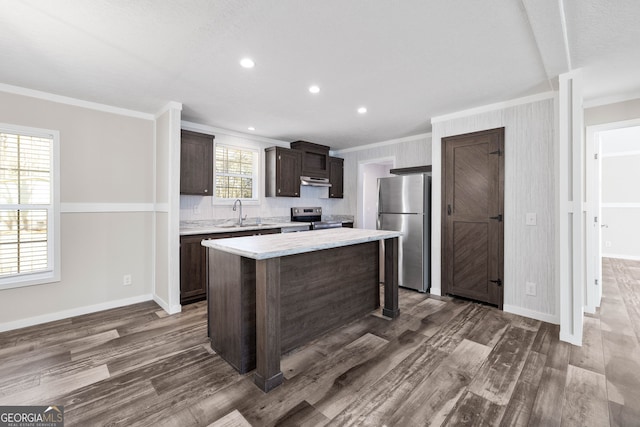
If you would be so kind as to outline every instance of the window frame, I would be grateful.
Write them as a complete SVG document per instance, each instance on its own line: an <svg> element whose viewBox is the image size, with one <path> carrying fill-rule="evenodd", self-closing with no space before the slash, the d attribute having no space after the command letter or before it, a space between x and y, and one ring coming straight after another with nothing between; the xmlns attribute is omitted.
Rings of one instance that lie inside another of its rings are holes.
<svg viewBox="0 0 640 427"><path fill-rule="evenodd" d="M253 197L249 198L240 198L243 204L248 205L259 205L261 195L260 191L261 185L261 153L259 147L244 145L227 143L214 141L213 176L213 184L212 205L232 205L237 198L220 198L216 196L216 177L219 173L216 169L216 150L219 146L229 149L239 150L252 152L254 162L252 176L252 191Z"/></svg>
<svg viewBox="0 0 640 427"><path fill-rule="evenodd" d="M48 211L49 220L47 226L47 243L48 269L40 271L14 274L0 278L0 290L59 282L61 278L60 233L60 134L58 130L53 130L0 123L0 132L43 138L48 138L52 139L51 156L51 197L49 205L42 205L42 209ZM20 205L0 205L8 207Z"/></svg>

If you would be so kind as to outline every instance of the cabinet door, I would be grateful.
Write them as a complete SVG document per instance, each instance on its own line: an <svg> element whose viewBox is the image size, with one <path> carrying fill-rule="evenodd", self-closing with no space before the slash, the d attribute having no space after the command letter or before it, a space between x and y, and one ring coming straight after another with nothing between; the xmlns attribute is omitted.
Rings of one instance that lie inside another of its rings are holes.
<svg viewBox="0 0 640 427"><path fill-rule="evenodd" d="M329 157L329 180L332 185L329 189L329 198L343 198L344 163L344 159L333 157Z"/></svg>
<svg viewBox="0 0 640 427"><path fill-rule="evenodd" d="M206 298L206 248L201 246L201 242L205 236L198 235L196 236L182 236L180 246L180 303L185 304Z"/></svg>
<svg viewBox="0 0 640 427"><path fill-rule="evenodd" d="M213 142L214 136L183 130L181 131L181 159L180 182L180 193L194 195L212 195L213 179Z"/></svg>
<svg viewBox="0 0 640 427"><path fill-rule="evenodd" d="M180 241L180 304L186 304L202 300L206 298L206 248L201 245L201 241L207 239L214 239L232 237L227 233L216 233L218 234L181 236Z"/></svg>
<svg viewBox="0 0 640 427"><path fill-rule="evenodd" d="M296 197L300 197L300 179L301 171L302 153L298 151L279 147L276 151L277 155L276 166L276 182L277 192L276 196Z"/></svg>

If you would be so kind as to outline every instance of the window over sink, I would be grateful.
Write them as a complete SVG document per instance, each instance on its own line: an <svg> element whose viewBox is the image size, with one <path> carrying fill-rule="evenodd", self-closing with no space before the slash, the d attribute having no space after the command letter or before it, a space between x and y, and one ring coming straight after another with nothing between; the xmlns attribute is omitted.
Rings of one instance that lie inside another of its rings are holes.
<svg viewBox="0 0 640 427"><path fill-rule="evenodd" d="M259 197L258 190L259 181L258 176L259 153L257 149L221 144L215 144L214 169L214 203L219 204L223 204L230 203L237 199L252 202L258 202Z"/></svg>

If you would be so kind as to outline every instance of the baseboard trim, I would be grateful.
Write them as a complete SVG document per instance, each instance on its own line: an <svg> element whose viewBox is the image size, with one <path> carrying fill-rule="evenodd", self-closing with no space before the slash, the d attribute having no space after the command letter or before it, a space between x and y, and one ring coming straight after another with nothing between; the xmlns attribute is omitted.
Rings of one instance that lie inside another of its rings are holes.
<svg viewBox="0 0 640 427"><path fill-rule="evenodd" d="M562 331L560 331L559 337L560 341L562 341L578 346L582 346L582 337L578 337L572 334L567 334Z"/></svg>
<svg viewBox="0 0 640 427"><path fill-rule="evenodd" d="M442 296L441 289L440 287L434 287L432 286L429 291L429 293L433 295Z"/></svg>
<svg viewBox="0 0 640 427"><path fill-rule="evenodd" d="M602 254L603 259L604 258L612 258L630 260L636 261L640 261L640 256L627 255L617 254Z"/></svg>
<svg viewBox="0 0 640 427"><path fill-rule="evenodd" d="M153 300L153 296L150 294L143 295L86 306L46 314L4 323L0 323L0 332L4 332L8 331L60 320L82 315L130 305Z"/></svg>
<svg viewBox="0 0 640 427"><path fill-rule="evenodd" d="M524 308L516 306L504 304L503 307L503 311L514 314L542 321L553 324L559 325L560 321L559 316L554 315Z"/></svg>
<svg viewBox="0 0 640 427"><path fill-rule="evenodd" d="M181 311L181 306L180 304L171 306L165 301L157 295L155 293L153 296L153 300L166 312L170 315L180 313Z"/></svg>

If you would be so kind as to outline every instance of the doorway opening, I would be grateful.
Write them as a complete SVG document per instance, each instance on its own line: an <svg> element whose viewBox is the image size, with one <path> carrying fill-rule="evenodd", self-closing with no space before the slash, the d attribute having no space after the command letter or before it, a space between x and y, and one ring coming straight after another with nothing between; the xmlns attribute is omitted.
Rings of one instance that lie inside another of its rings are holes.
<svg viewBox="0 0 640 427"><path fill-rule="evenodd" d="M377 217L377 202L378 198L377 191L377 182L378 178L391 176L390 172L395 166L395 157L386 157L388 158L372 159L358 162L358 193L356 226L359 228L370 229L376 229Z"/></svg>
<svg viewBox="0 0 640 427"><path fill-rule="evenodd" d="M629 121L587 127L587 159L592 159L587 164L587 180L590 224L587 228L587 273L585 311L593 314L600 305L602 296L602 257L636 260L640 260L640 194L635 183L640 182L640 118Z"/></svg>

